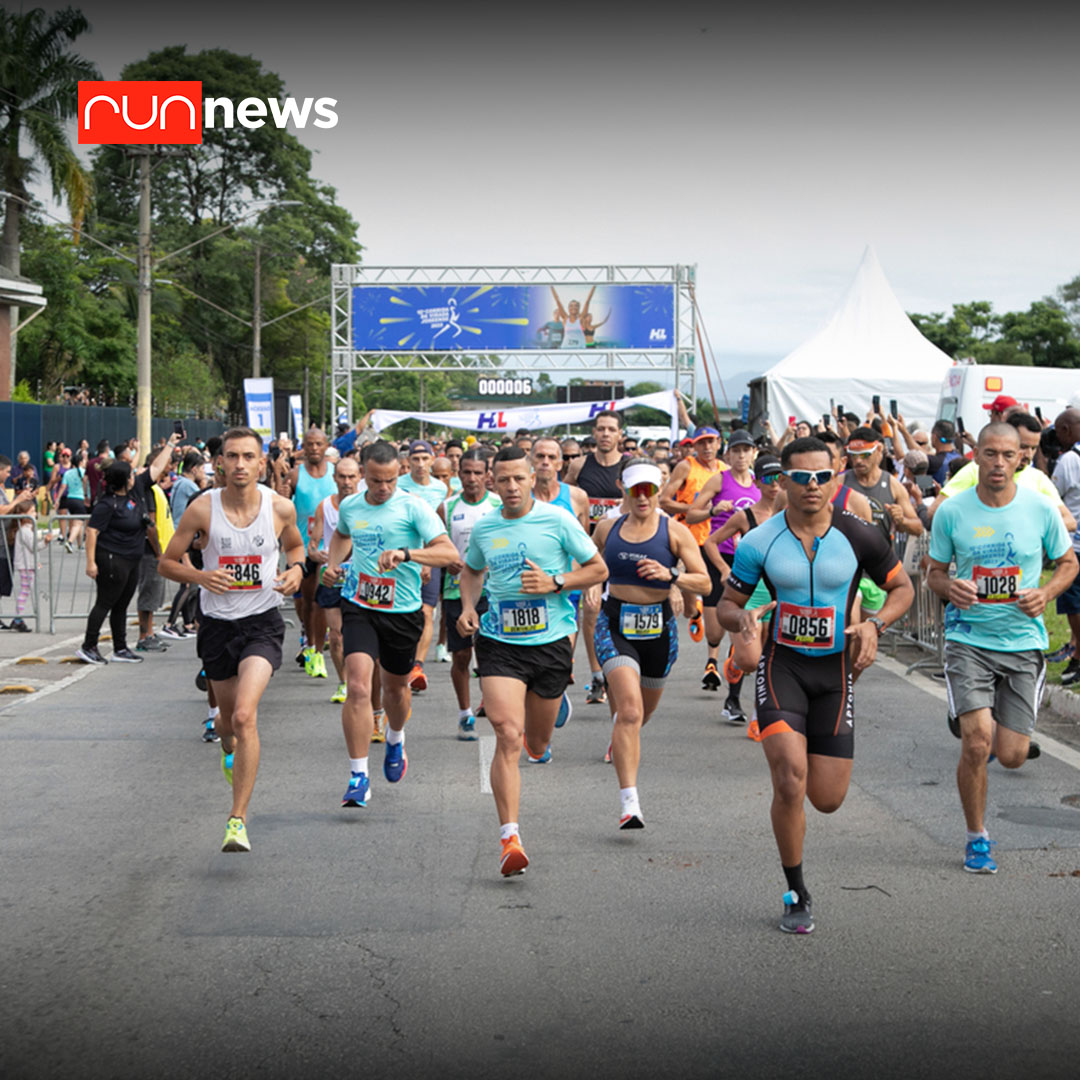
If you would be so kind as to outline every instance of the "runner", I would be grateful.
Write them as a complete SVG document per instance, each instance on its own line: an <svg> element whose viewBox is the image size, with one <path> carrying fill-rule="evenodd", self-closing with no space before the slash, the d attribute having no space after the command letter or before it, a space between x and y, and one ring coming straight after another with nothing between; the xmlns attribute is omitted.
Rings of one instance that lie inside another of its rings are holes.
<svg viewBox="0 0 1080 1080"><path fill-rule="evenodd" d="M879 633L909 608L913 598L912 584L880 531L830 502L836 482L827 445L813 437L787 443L781 457L788 508L749 532L741 542L717 612L721 623L734 636L736 665L744 671L756 666L756 716L773 783L772 824L787 883L781 929L790 933L809 933L815 928L802 870L806 796L821 813L832 813L842 805L850 780L854 743L854 685L851 670L863 670L875 660ZM854 625L849 618L859 578L864 569L889 594L880 616ZM766 608L750 609L747 601L764 578L773 600ZM773 609L764 650L757 625L761 614Z"/></svg>
<svg viewBox="0 0 1080 1080"><path fill-rule="evenodd" d="M927 583L947 604L945 615L945 673L951 713L959 718L962 745L956 778L967 827L964 869L975 874L997 872L985 823L988 758L994 753L1004 767L1014 769L1026 762L1045 683L1047 635L1041 616L1049 602L1064 593L1077 575L1078 561L1060 517L1047 498L1017 485L1014 474L1020 460L1020 439L1015 426L993 421L980 431L976 452L979 475L976 487L949 498L933 520ZM1044 556L1053 563L1053 573L1046 585L1039 586ZM949 577L949 564L955 559L956 578Z"/></svg>
<svg viewBox="0 0 1080 1080"><path fill-rule="evenodd" d="M496 733L496 747L491 769L491 783L501 827L500 873L509 876L523 872L529 863L519 837L520 761L522 746L533 763L551 761L550 743L561 699L568 683L573 658L568 638L576 626L567 591L601 583L608 572L588 534L565 511L533 500L533 470L526 454L515 446L497 453L494 466L496 488L503 504L501 511L483 516L472 529L461 580L462 611L457 628L462 638L477 633L476 652L486 713ZM489 609L482 620L477 609L482 587L488 595ZM575 559L581 568L570 569Z"/></svg>
<svg viewBox="0 0 1080 1080"><path fill-rule="evenodd" d="M191 501L159 562L159 572L171 581L197 583L202 589L197 649L220 711L215 722L222 751L222 771L233 788L233 801L222 850L226 852L250 852L246 817L259 763L258 705L274 671L281 665L285 626L279 609L283 595L293 595L301 582L304 552L293 505L258 482L265 463L260 436L248 428L234 428L222 438L226 485ZM199 533L204 569L197 569L182 559ZM279 549L285 548L287 564L284 573L278 574Z"/></svg>
<svg viewBox="0 0 1080 1080"><path fill-rule="evenodd" d="M346 690L342 633L340 584L334 587L322 583L323 571L328 560L329 540L336 528L341 502L358 491L362 478L359 463L353 458L347 457L340 460L334 470L334 479L337 489L336 493L325 498L317 507L308 543L307 558L318 566L315 600L325 615L329 633L330 654L337 676L337 687L330 699L332 703L343 703L346 699Z"/></svg>
<svg viewBox="0 0 1080 1080"><path fill-rule="evenodd" d="M716 473L705 482L684 517L689 526L708 522L706 536L720 529L733 514L757 503L761 497L760 489L755 485L752 469L757 450L752 437L744 429L732 433L728 446L727 457L728 469ZM708 656L701 687L712 692L718 691L721 681L718 666L723 630L716 617L716 608L724 587L723 577L712 561L706 558L712 587L704 600L704 622L706 639L708 643ZM725 716L735 716L746 722L739 701L740 679L729 686L723 712ZM735 548L734 537L729 537L722 542L719 549L722 560L730 566L734 559Z"/></svg>
<svg viewBox="0 0 1080 1080"><path fill-rule="evenodd" d="M342 707L342 724L352 772L341 805L361 808L368 804L370 790L368 756L374 722L372 694L373 675L378 661L387 728L383 773L389 784L401 781L407 769L404 727L411 713L410 677L425 622L421 607L421 567L446 567L458 557L437 514L421 499L397 490L399 478L398 453L390 443L380 440L365 450L364 466L366 490L342 501L322 583L334 587L342 577L342 561L353 546L342 588L342 632L347 695Z"/></svg>
<svg viewBox="0 0 1080 1080"><path fill-rule="evenodd" d="M619 448L621 427L621 419L615 412L603 411L596 416L592 430L596 445L595 453L588 453L571 464L566 474L566 483L580 487L588 497L590 521L593 528L609 509L618 506L621 500L618 482L623 456ZM599 596L586 592L581 624L590 666L591 678L586 693L586 703L593 704L606 702L606 691L600 663L595 651L594 635L599 607Z"/></svg>
<svg viewBox="0 0 1080 1080"><path fill-rule="evenodd" d="M313 425L305 435L301 447L302 458L278 482L278 493L292 499L296 508L297 524L306 552L317 506L336 490L333 478L333 467L326 458L328 441L324 432ZM326 641L327 625L324 610L314 602L318 581L314 564L306 559L304 579L295 600L296 611L303 630L304 646L297 659L310 677L327 678L323 649Z"/></svg>
<svg viewBox="0 0 1080 1080"><path fill-rule="evenodd" d="M596 645L615 711L610 753L616 770L620 792L620 830L645 828L636 784L641 752L640 731L658 706L667 677L678 655L677 619L671 612L670 594L677 581L682 589L699 595L708 589L710 582L699 547L686 526L659 512L660 470L645 458L627 459L620 482L629 500L629 513L600 522L593 537L608 569L607 594L597 622ZM681 559L686 571L680 574L677 565Z"/></svg>
<svg viewBox="0 0 1080 1080"><path fill-rule="evenodd" d="M717 428L705 427L698 430L691 443L692 452L675 465L668 483L660 494L660 508L674 516L677 521L686 523L686 510L695 500L702 487L718 472L727 471L728 465L718 460L722 439ZM701 641L704 635L702 597L684 594L684 609L689 620L689 630L692 641ZM697 525L687 525L699 546L703 545L710 532L708 522L703 520Z"/></svg>
<svg viewBox="0 0 1080 1080"><path fill-rule="evenodd" d="M433 477L431 471L435 459L432 446L427 440L418 439L411 442L408 449L408 473L402 476L397 484L400 491L421 498L436 514L450 494L447 484ZM422 577L421 605L424 621L423 631L416 652L416 661L410 677L410 688L418 693L426 690L428 683L424 668L433 635L435 609L439 602L441 583L441 571L437 568L425 567Z"/></svg>
<svg viewBox="0 0 1080 1080"><path fill-rule="evenodd" d="M846 451L852 467L839 476L840 486L849 487L869 501L873 520L888 542L893 546L897 530L916 536L923 534L923 527L909 497L898 479L881 468L883 445L877 432L871 427L861 427L853 431L847 442Z"/></svg>
<svg viewBox="0 0 1080 1080"><path fill-rule="evenodd" d="M449 500L439 511L459 557L447 567L442 605L442 622L446 626L448 645L452 660L451 677L459 708L458 738L467 742L477 739L475 718L470 701L471 661L475 636L462 637L456 627L462 611L460 584L469 538L477 521L491 510L502 507L499 496L487 490L488 464L486 455L480 449L471 449L462 456L459 466L461 492ZM482 615L487 609L486 597L481 596L476 610Z"/></svg>

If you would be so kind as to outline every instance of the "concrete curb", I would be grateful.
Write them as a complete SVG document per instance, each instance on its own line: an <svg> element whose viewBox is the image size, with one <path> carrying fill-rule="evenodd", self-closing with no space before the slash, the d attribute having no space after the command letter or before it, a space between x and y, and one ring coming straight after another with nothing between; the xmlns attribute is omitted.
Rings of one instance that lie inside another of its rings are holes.
<svg viewBox="0 0 1080 1080"><path fill-rule="evenodd" d="M1051 711L1060 717L1080 723L1080 696L1069 689L1058 685L1047 685L1043 707Z"/></svg>

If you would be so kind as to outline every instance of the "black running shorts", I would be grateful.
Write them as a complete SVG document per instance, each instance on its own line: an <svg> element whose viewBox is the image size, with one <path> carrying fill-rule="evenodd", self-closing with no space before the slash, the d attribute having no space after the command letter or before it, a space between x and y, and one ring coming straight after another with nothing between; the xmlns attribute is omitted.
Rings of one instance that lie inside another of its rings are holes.
<svg viewBox="0 0 1080 1080"><path fill-rule="evenodd" d="M393 613L371 610L344 598L341 603L343 647L345 657L352 653L361 652L374 658L387 673L401 676L410 675L415 663L416 649L424 628L423 611Z"/></svg>
<svg viewBox="0 0 1080 1080"><path fill-rule="evenodd" d="M478 633L475 644L477 666L480 677L506 677L525 682L527 689L546 699L559 698L567 688L572 670L573 651L569 637L550 644L530 645L505 643Z"/></svg>
<svg viewBox="0 0 1080 1080"><path fill-rule="evenodd" d="M281 666L285 627L279 607L268 611L235 620L224 620L200 614L197 641L197 651L207 677L212 681L223 681L236 676L240 662L250 656L261 656L269 662L274 672Z"/></svg>

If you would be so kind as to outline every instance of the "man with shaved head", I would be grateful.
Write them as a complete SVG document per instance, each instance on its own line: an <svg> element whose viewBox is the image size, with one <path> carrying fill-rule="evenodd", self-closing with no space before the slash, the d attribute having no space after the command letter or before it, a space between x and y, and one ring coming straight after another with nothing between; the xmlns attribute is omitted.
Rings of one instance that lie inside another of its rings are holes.
<svg viewBox="0 0 1080 1080"><path fill-rule="evenodd" d="M1054 485L1074 519L1080 512L1080 448L1077 444L1080 439L1080 409L1069 407L1057 416L1054 423L1054 432L1061 450L1052 475ZM1061 654L1055 654L1051 659L1070 659L1061 677L1062 685L1073 684L1080 676L1080 659L1076 656L1080 643L1080 587L1074 583L1056 601L1057 613L1066 615L1072 638ZM1073 532L1073 549L1080 552L1080 534Z"/></svg>
<svg viewBox="0 0 1080 1080"><path fill-rule="evenodd" d="M947 499L933 519L927 585L947 603L945 614L945 676L951 713L958 718L962 742L957 782L967 827L964 870L989 875L997 870L985 824L988 761L992 753L1005 768L1019 768L1027 759L1045 683L1047 633L1041 616L1048 603L1062 594L1075 579L1079 563L1059 513L1049 501L1031 489L1018 486L1013 476L1021 460L1021 440L1016 426L993 421L980 431L976 452L979 476L976 486ZM1039 585L1044 555L1054 566L1046 585ZM950 562L956 561L956 577L949 577Z"/></svg>

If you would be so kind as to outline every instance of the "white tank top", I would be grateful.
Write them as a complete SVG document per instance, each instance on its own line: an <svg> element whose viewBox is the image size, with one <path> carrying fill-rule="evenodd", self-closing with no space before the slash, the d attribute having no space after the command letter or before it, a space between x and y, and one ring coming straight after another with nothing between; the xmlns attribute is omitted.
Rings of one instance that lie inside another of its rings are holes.
<svg viewBox="0 0 1080 1080"><path fill-rule="evenodd" d="M205 615L224 620L235 620L259 614L279 607L283 596L274 590L274 580L278 572L279 552L273 509L273 493L263 485L257 485L262 500L258 513L252 523L245 528L236 527L227 518L221 505L222 488L209 491L211 503L211 522L206 546L203 551L203 563L206 570L226 569L234 579L228 591L220 595L201 588L200 606Z"/></svg>
<svg viewBox="0 0 1080 1080"><path fill-rule="evenodd" d="M320 551L329 551L329 539L337 526L340 509L333 506L333 496L327 496L322 502L324 520L319 548Z"/></svg>
<svg viewBox="0 0 1080 1080"><path fill-rule="evenodd" d="M579 319L571 321L568 317L564 325L564 336L560 347L564 349L584 349L586 346L584 332Z"/></svg>

